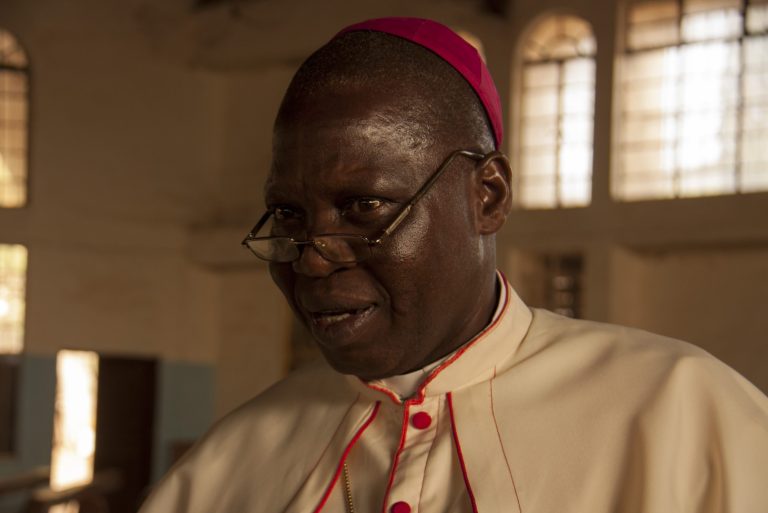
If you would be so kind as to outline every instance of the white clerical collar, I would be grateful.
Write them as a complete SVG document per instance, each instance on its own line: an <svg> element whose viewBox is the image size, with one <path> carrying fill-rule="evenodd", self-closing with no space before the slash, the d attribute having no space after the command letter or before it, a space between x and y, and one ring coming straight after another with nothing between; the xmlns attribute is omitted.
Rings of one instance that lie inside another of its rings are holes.
<svg viewBox="0 0 768 513"><path fill-rule="evenodd" d="M403 399L409 398L414 395L425 378L441 364L455 354L459 349L422 368L406 374L393 376L386 378L369 382L369 383L381 386L393 392ZM489 324L495 322L502 313L506 301L507 291L503 283L504 278L497 273L497 277L496 282L499 295L496 308L492 318Z"/></svg>

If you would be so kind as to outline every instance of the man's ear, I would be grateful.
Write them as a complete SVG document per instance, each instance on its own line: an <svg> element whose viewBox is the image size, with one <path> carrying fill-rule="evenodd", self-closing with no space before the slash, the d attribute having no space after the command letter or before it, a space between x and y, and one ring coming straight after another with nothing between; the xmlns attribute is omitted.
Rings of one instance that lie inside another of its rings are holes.
<svg viewBox="0 0 768 513"><path fill-rule="evenodd" d="M496 233L503 225L512 206L511 169L508 159L502 152L495 151L490 153L481 161L477 163L473 175L473 185L476 226L478 233L485 235Z"/></svg>

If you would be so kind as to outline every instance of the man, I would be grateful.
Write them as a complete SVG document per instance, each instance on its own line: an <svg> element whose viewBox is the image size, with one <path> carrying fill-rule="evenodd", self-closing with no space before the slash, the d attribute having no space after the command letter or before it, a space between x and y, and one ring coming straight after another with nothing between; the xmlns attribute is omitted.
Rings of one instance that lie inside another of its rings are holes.
<svg viewBox="0 0 768 513"><path fill-rule="evenodd" d="M146 513L201 512L590 512L708 512L765 513L768 509L768 399L737 374L695 347L639 331L569 319L526 307L495 268L495 237L511 207L510 170L506 159L497 149L502 138L499 97L478 54L446 27L427 20L395 18L369 21L346 29L304 63L290 85L275 122L272 169L265 192L267 212L244 242L258 256L270 262L271 275L298 317L307 325L328 363L298 371L228 416L166 477L142 510Z"/></svg>

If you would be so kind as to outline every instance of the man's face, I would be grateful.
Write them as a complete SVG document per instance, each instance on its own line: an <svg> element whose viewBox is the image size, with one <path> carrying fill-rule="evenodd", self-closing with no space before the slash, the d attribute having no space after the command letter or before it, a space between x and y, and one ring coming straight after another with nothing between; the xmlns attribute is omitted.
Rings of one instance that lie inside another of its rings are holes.
<svg viewBox="0 0 768 513"><path fill-rule="evenodd" d="M328 362L339 371L370 380L416 370L446 353L478 331L475 320L483 306L478 287L483 246L471 214L472 189L470 175L474 162L458 158L392 235L375 248L372 258L359 263L339 264L327 261L311 247L305 247L300 258L292 263L270 264L271 275L302 322L308 327ZM321 234L345 233L376 237L451 151L438 144L427 147L414 145L413 133L404 129L397 93L358 90L303 109L297 118L283 122L275 135L273 168L266 187L266 206L276 209L274 231L302 240Z"/></svg>

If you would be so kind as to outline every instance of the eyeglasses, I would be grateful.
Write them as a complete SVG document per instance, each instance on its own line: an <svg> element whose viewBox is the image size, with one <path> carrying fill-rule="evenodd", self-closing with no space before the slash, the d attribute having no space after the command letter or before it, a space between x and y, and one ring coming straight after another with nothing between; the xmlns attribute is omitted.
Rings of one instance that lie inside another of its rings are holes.
<svg viewBox="0 0 768 513"><path fill-rule="evenodd" d="M372 256L374 247L380 245L385 238L392 234L408 215L416 203L423 197L456 157L461 156L478 161L488 158L495 158L497 151L485 155L466 150L457 150L451 153L386 227L374 238L353 234L330 233L318 235L307 240L298 240L285 236L275 236L257 237L256 235L274 213L273 209L268 210L243 240L242 245L248 248L256 257L270 262L283 263L291 262L299 259L303 246L311 246L325 259L333 263L346 264L364 261Z"/></svg>

